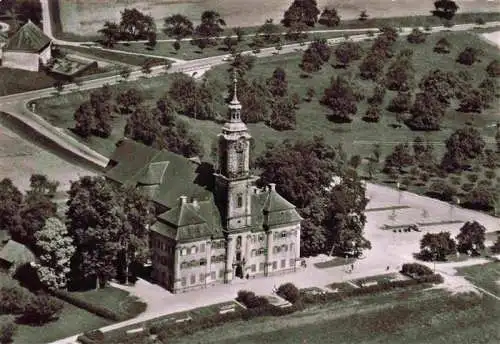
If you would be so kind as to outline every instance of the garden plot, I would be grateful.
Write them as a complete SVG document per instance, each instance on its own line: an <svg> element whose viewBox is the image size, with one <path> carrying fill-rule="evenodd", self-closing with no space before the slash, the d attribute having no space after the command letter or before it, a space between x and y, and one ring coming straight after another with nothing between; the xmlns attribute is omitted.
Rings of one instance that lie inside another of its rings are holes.
<svg viewBox="0 0 500 344"><path fill-rule="evenodd" d="M364 278L349 281L356 285L360 287L366 287L379 284L382 283L387 283L397 281L406 280L410 279L408 277L403 275L399 273L392 273L388 274L380 275Z"/></svg>
<svg viewBox="0 0 500 344"><path fill-rule="evenodd" d="M62 58L55 59L53 64L50 70L54 73L68 77L72 77L80 75L90 68L97 68L97 62L85 59L81 59L74 55L68 55Z"/></svg>

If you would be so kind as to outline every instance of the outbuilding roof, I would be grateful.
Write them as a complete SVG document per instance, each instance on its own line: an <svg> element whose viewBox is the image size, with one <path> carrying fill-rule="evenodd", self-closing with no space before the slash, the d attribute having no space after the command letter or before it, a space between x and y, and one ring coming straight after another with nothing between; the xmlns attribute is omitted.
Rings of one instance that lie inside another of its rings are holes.
<svg viewBox="0 0 500 344"><path fill-rule="evenodd" d="M26 24L25 24L9 39L8 39L6 44L3 48L3 51L13 51L26 52L37 53L41 51L45 48L50 44L51 40L47 35L45 35L41 29L29 20Z"/></svg>

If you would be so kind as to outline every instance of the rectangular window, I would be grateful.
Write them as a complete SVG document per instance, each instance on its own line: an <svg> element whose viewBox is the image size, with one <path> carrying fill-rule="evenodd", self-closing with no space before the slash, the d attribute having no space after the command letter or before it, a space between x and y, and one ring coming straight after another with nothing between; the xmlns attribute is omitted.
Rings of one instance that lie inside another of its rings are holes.
<svg viewBox="0 0 500 344"><path fill-rule="evenodd" d="M222 278L220 279L224 278L224 271L222 268L219 272L219 278Z"/></svg>
<svg viewBox="0 0 500 344"><path fill-rule="evenodd" d="M181 282L181 284L184 288L187 284L187 280L186 277L182 277Z"/></svg>
<svg viewBox="0 0 500 344"><path fill-rule="evenodd" d="M237 194L237 207L239 208L243 207L243 198L242 194Z"/></svg>
<svg viewBox="0 0 500 344"><path fill-rule="evenodd" d="M214 271L212 271L210 276L211 278L211 280L215 280L216 278L216 272Z"/></svg>
<svg viewBox="0 0 500 344"><path fill-rule="evenodd" d="M274 270L278 269L277 268L277 263L275 260L272 264L273 271Z"/></svg>
<svg viewBox="0 0 500 344"><path fill-rule="evenodd" d="M196 277L193 273L190 277L190 284L195 284L196 280Z"/></svg>
<svg viewBox="0 0 500 344"><path fill-rule="evenodd" d="M285 268L286 266L286 260L284 259L282 260L281 261L281 268Z"/></svg>
<svg viewBox="0 0 500 344"><path fill-rule="evenodd" d="M202 282L206 281L205 280L205 275L204 273L200 273L199 277L199 281Z"/></svg>
<svg viewBox="0 0 500 344"><path fill-rule="evenodd" d="M289 261L289 265L290 267L294 267L295 265L295 259L290 259Z"/></svg>
<svg viewBox="0 0 500 344"><path fill-rule="evenodd" d="M251 266L251 270L252 272L256 272L256 264L252 264Z"/></svg>
<svg viewBox="0 0 500 344"><path fill-rule="evenodd" d="M285 231L281 233L281 237L283 238L286 238L287 236L287 231L286 233Z"/></svg>
<svg viewBox="0 0 500 344"><path fill-rule="evenodd" d="M237 152L237 173L243 173L245 169L244 166L245 163L244 158L243 152Z"/></svg>
<svg viewBox="0 0 500 344"><path fill-rule="evenodd" d="M260 263L259 266L259 271L264 271L264 263Z"/></svg>
<svg viewBox="0 0 500 344"><path fill-rule="evenodd" d="M197 248L198 247L194 246L192 247L191 248L191 254L196 254L197 252Z"/></svg>
<svg viewBox="0 0 500 344"><path fill-rule="evenodd" d="M203 253L205 252L205 243L202 243L200 246L200 252Z"/></svg>

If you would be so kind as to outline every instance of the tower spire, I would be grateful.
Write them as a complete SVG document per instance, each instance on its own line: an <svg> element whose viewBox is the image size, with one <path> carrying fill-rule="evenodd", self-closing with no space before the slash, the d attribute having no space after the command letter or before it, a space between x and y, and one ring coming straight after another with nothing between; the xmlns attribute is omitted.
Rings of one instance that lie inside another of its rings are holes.
<svg viewBox="0 0 500 344"><path fill-rule="evenodd" d="M233 98L231 102L231 103L235 104L239 104L239 101L237 97L237 83L238 83L237 79L237 75L236 68L233 72Z"/></svg>

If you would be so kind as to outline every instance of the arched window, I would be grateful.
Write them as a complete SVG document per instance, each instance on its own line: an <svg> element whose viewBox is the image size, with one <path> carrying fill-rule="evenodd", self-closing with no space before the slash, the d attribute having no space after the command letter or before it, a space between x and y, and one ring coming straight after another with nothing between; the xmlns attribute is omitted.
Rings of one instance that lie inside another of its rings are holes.
<svg viewBox="0 0 500 344"><path fill-rule="evenodd" d="M252 250L251 251L251 257L254 257L256 254L256 250L254 249Z"/></svg>
<svg viewBox="0 0 500 344"><path fill-rule="evenodd" d="M189 265L185 262L182 262L180 266L181 269L186 269L188 266Z"/></svg>
<svg viewBox="0 0 500 344"><path fill-rule="evenodd" d="M191 254L196 254L197 252L197 247L196 246L192 246L191 249Z"/></svg>
<svg viewBox="0 0 500 344"><path fill-rule="evenodd" d="M288 246L286 245L282 245L281 250L283 252L287 252L288 250Z"/></svg>
<svg viewBox="0 0 500 344"><path fill-rule="evenodd" d="M187 255L187 249L186 248L182 248L181 251L181 256L183 256Z"/></svg>
<svg viewBox="0 0 500 344"><path fill-rule="evenodd" d="M290 246L290 251L293 251L294 249L294 243L291 243Z"/></svg>
<svg viewBox="0 0 500 344"><path fill-rule="evenodd" d="M287 233L288 232L285 231L281 232L281 236L282 238L286 238L287 237Z"/></svg>
<svg viewBox="0 0 500 344"><path fill-rule="evenodd" d="M264 253L264 248L260 248L258 251L258 255L263 255Z"/></svg>
<svg viewBox="0 0 500 344"><path fill-rule="evenodd" d="M239 208L243 207L243 195L240 193L238 193L236 198L237 208Z"/></svg>

